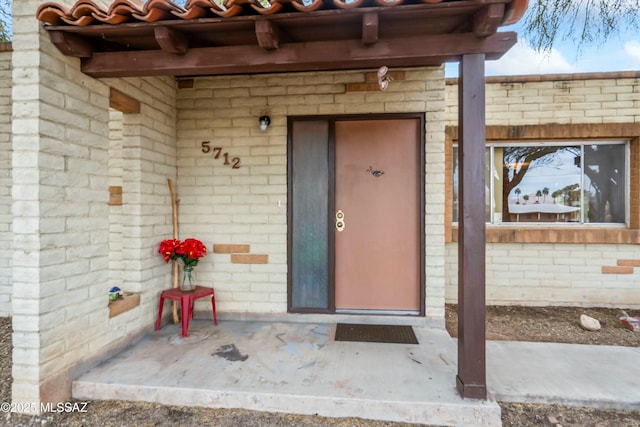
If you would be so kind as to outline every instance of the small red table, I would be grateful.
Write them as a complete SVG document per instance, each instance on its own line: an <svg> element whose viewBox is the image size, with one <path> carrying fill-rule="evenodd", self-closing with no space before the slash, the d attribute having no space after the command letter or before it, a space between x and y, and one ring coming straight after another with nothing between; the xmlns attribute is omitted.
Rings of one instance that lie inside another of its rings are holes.
<svg viewBox="0 0 640 427"><path fill-rule="evenodd" d="M158 315L156 326L156 330L160 329L162 313L163 312L164 300L167 299L180 302L181 306L182 337L188 337L189 334L188 330L190 321L193 317L194 300L211 295L214 325L217 325L217 321L215 299L213 288L200 286L196 286L195 290L191 291L183 291L178 288L173 288L161 291Z"/></svg>

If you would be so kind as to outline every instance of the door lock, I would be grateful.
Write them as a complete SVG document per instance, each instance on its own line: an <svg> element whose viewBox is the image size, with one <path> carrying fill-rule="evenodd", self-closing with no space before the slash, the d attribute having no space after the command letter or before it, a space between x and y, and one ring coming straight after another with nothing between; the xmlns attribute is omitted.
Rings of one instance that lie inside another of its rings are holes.
<svg viewBox="0 0 640 427"><path fill-rule="evenodd" d="M345 225L344 219L344 215L343 211L339 210L335 213L336 221L335 226L337 231L340 232L344 231Z"/></svg>

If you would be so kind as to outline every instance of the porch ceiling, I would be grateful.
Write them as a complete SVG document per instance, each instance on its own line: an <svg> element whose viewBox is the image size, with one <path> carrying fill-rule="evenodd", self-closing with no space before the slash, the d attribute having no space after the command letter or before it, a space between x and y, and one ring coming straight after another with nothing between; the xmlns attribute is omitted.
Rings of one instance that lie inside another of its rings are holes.
<svg viewBox="0 0 640 427"><path fill-rule="evenodd" d="M428 3L402 4L402 0L377 0L378 5L366 2L371 0L312 0L281 0L277 2L237 0L225 0L225 10L220 9L221 0L189 0L183 9L167 0L152 0L144 5L134 0L115 0L107 7L104 2L80 0L70 9L51 3L45 3L38 9L37 16L49 33L51 40L63 54L81 58L81 68L84 73L96 77L114 77L160 75L186 76L374 68L384 65L392 67L430 66L458 60L464 54L485 53L488 59L497 59L516 43L516 34L512 32L497 32L498 27L518 20L526 10L527 0L423 0Z"/></svg>

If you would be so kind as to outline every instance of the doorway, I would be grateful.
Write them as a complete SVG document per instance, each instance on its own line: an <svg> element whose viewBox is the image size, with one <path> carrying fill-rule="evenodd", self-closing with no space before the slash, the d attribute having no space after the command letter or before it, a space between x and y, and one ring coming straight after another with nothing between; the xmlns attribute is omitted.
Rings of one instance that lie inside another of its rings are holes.
<svg viewBox="0 0 640 427"><path fill-rule="evenodd" d="M386 116L374 117L351 117L290 119L289 128L289 312L303 312L409 314L415 315L424 313L424 166L423 116Z"/></svg>

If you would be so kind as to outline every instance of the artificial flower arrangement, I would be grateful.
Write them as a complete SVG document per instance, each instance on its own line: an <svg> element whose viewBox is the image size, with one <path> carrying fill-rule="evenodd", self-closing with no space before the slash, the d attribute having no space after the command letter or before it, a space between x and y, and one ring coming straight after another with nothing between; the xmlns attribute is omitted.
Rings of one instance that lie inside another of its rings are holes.
<svg viewBox="0 0 640 427"><path fill-rule="evenodd" d="M183 272L183 276L181 290L186 291L192 291L196 289L192 273L193 268L198 264L199 260L207 254L207 250L205 246L200 240L189 238L182 241L175 239L169 239L161 242L158 251L164 258L167 263L171 260L180 260L184 267Z"/></svg>
<svg viewBox="0 0 640 427"><path fill-rule="evenodd" d="M192 268L196 266L202 257L206 256L207 252L206 246L199 240L191 238L188 238L183 241L176 239L163 240L160 244L159 249L159 253L163 255L164 259L167 263L171 260L180 260L184 266Z"/></svg>

